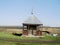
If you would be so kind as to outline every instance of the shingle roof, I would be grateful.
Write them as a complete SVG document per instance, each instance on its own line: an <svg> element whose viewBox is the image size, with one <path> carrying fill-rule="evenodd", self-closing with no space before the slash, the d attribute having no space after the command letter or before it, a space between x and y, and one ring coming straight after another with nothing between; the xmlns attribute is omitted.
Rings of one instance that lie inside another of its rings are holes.
<svg viewBox="0 0 60 45"><path fill-rule="evenodd" d="M34 15L31 15L27 20L22 23L25 24L43 24L39 21L41 20L37 20L39 19Z"/></svg>

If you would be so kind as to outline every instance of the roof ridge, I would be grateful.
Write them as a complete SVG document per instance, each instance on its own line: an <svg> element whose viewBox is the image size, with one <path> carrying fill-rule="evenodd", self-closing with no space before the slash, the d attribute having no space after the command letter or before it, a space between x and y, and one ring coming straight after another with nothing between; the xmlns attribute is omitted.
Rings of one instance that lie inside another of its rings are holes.
<svg viewBox="0 0 60 45"><path fill-rule="evenodd" d="M31 15L25 22L24 20L24 24L42 24L38 18L34 15Z"/></svg>

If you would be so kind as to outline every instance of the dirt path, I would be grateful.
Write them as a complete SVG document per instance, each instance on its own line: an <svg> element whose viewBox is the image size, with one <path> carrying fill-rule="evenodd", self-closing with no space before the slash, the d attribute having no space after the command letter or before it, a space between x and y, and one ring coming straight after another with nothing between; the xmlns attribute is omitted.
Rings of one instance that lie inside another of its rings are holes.
<svg viewBox="0 0 60 45"><path fill-rule="evenodd" d="M5 41L14 42L25 43L45 43L43 44L52 43L60 43L60 40L48 41L36 40L28 40L18 39L20 40L16 39L10 39L4 38L0 38L0 41Z"/></svg>

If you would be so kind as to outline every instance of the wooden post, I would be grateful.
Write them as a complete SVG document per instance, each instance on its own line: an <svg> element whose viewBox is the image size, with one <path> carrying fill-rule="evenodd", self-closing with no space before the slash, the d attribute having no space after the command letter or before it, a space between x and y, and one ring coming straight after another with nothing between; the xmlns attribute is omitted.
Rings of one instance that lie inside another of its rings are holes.
<svg viewBox="0 0 60 45"><path fill-rule="evenodd" d="M27 24L27 26L27 36L29 32L28 29L29 31L28 26Z"/></svg>
<svg viewBox="0 0 60 45"><path fill-rule="evenodd" d="M23 36L24 34L24 24L23 26Z"/></svg>
<svg viewBox="0 0 60 45"><path fill-rule="evenodd" d="M23 26L23 31L24 29L24 24Z"/></svg>

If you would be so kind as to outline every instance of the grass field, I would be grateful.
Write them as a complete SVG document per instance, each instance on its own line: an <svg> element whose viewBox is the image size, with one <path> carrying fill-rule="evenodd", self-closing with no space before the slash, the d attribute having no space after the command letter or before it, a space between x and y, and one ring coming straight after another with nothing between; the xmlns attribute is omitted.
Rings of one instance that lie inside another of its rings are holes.
<svg viewBox="0 0 60 45"><path fill-rule="evenodd" d="M36 38L37 37L32 38L34 37L31 37L27 38L29 37L24 37L12 35L12 33L0 32L0 38L1 38L5 40L0 40L0 45L60 45L60 43L52 43L46 44L42 43L44 44L38 43L23 43L17 42L19 40L23 39L24 40L35 40L36 41L41 40L46 41L55 40L59 40L60 38L60 37L47 36L40 38L42 37ZM11 40L9 39L15 40L16 40L16 41L16 42L12 41L14 42L10 41L6 41L6 39Z"/></svg>

